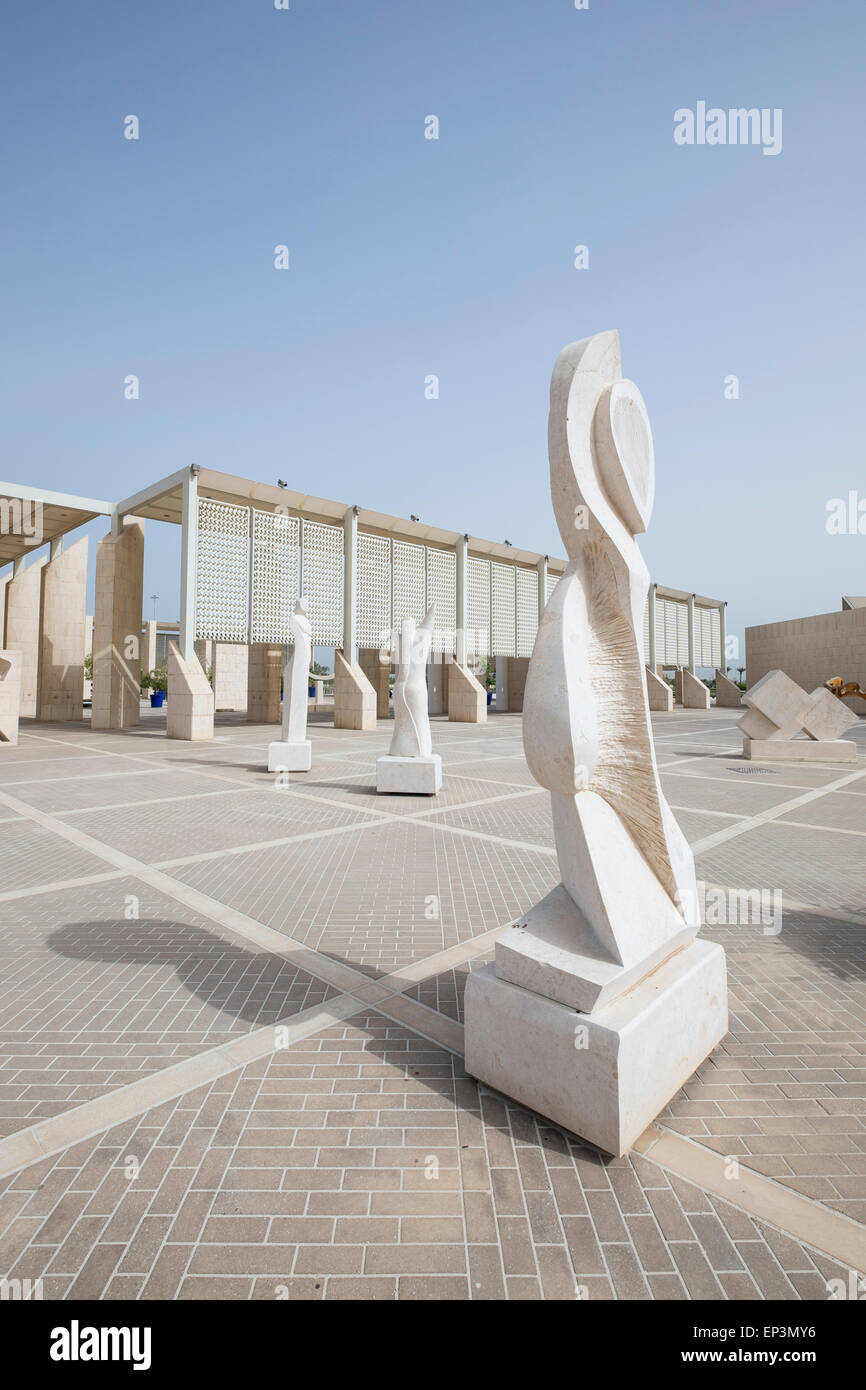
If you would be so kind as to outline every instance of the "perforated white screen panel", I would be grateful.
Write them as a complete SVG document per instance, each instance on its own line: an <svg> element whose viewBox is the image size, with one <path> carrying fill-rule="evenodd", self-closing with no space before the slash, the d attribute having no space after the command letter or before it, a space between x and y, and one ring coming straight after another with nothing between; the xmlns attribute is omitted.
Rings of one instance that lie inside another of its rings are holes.
<svg viewBox="0 0 866 1390"><path fill-rule="evenodd" d="M392 625L397 630L405 617L411 617L420 621L426 611L426 579L425 546L393 540L392 553Z"/></svg>
<svg viewBox="0 0 866 1390"><path fill-rule="evenodd" d="M313 645L343 647L343 558L344 528L304 520L302 526L301 592L308 598Z"/></svg>
<svg viewBox="0 0 866 1390"><path fill-rule="evenodd" d="M196 637L224 642L246 642L248 638L249 614L249 591L250 521L248 508L200 498L198 502L198 529L196 567Z"/></svg>
<svg viewBox="0 0 866 1390"><path fill-rule="evenodd" d="M657 598L656 621L657 656L659 662L671 666L684 666L688 664L688 612L686 603L666 598Z"/></svg>
<svg viewBox="0 0 866 1390"><path fill-rule="evenodd" d="M516 602L517 624L516 655L520 657L531 657L538 625L538 572L519 568L516 571Z"/></svg>
<svg viewBox="0 0 866 1390"><path fill-rule="evenodd" d="M720 643L720 617L718 608L695 607L695 639L696 653L695 658L697 666L718 668L722 666Z"/></svg>
<svg viewBox="0 0 866 1390"><path fill-rule="evenodd" d="M515 656L516 605L515 600L515 567L492 561L491 566L491 654L496 655Z"/></svg>
<svg viewBox="0 0 866 1390"><path fill-rule="evenodd" d="M253 509L252 568L252 595L250 625L250 641L254 643L288 644L293 641L291 629L291 614L298 595L300 522L298 518Z"/></svg>
<svg viewBox="0 0 866 1390"><path fill-rule="evenodd" d="M468 655L485 657L490 654L490 561L469 557L466 562L466 600L467 622L466 647Z"/></svg>
<svg viewBox="0 0 866 1390"><path fill-rule="evenodd" d="M455 552L426 547L426 608L435 603L433 651L453 653L455 649L456 603L456 556Z"/></svg>
<svg viewBox="0 0 866 1390"><path fill-rule="evenodd" d="M546 576L546 602L549 602L551 596L561 576L548 572Z"/></svg>
<svg viewBox="0 0 866 1390"><path fill-rule="evenodd" d="M390 538L359 532L357 538L356 568L357 580L356 593L356 626L358 647L379 650L387 649L390 642L391 625L391 542Z"/></svg>

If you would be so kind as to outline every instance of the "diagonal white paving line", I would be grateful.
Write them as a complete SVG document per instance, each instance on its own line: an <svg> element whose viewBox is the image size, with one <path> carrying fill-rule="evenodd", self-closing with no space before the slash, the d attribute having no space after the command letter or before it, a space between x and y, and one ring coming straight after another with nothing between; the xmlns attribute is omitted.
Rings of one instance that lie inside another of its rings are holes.
<svg viewBox="0 0 866 1390"><path fill-rule="evenodd" d="M848 1217L816 1202L751 1169L741 1161L736 1177L731 1177L730 1159L657 1123L650 1126L636 1142L633 1151L664 1169L737 1206L755 1218L838 1260L859 1272L866 1269L866 1228Z"/></svg>
<svg viewBox="0 0 866 1390"><path fill-rule="evenodd" d="M291 957L301 969L335 987L362 993L358 997L367 997L371 990L390 992L382 981L372 982L369 976L349 965L335 960L291 936L277 931L174 878L155 865L149 865L107 845L73 826L68 826L46 813L22 804L22 815L90 853L112 864L116 873L90 876L84 882L100 881L128 875L145 883L267 952ZM309 832L298 839L317 838L321 835L373 827L375 822L348 827L334 827L322 832ZM17 804L8 793L0 792L0 803ZM228 851L208 852L203 858L221 857ZM54 891L57 885L43 886L46 891Z"/></svg>
<svg viewBox="0 0 866 1390"><path fill-rule="evenodd" d="M775 820L787 813L831 793L837 788L866 777L866 767L863 770L852 772L820 788L809 789L801 795L755 815L746 817L738 824L724 828L692 844L693 853L698 854Z"/></svg>
<svg viewBox="0 0 866 1390"><path fill-rule="evenodd" d="M128 802L98 803L84 807L77 807L72 809L54 808L48 807L48 813L60 817L78 816L112 810L129 809L145 806L212 798L236 794L244 788L239 785L221 790L210 790L203 792L179 794L173 796L150 798L143 798ZM265 791L269 788L246 788L247 791Z"/></svg>
<svg viewBox="0 0 866 1390"><path fill-rule="evenodd" d="M714 757L718 755L708 755L704 753L699 753L688 757L678 758L666 763L657 762L657 767L659 771L670 768L683 766L688 763L705 760L710 756ZM724 756L736 756L739 754L735 753L725 753Z"/></svg>
<svg viewBox="0 0 866 1390"><path fill-rule="evenodd" d="M8 890L0 894L0 902L13 901L36 896L40 896L72 888L84 887L121 878L125 875L121 869L107 872L75 877L70 879L50 881L42 884L14 890Z"/></svg>
<svg viewBox="0 0 866 1390"><path fill-rule="evenodd" d="M342 835L380 828L393 820L402 821L402 817L383 816L382 819L363 821L353 824L334 826L256 842L157 861L149 867L160 870L183 867L212 860L266 850L319 839L334 835ZM344 803L335 803L344 808Z"/></svg>
<svg viewBox="0 0 866 1390"><path fill-rule="evenodd" d="M51 783L63 783L73 781L100 781L153 774L164 775L169 774L178 775L184 769L178 769L170 765L160 765L152 768L132 769L128 768L113 772L99 773L94 772L86 773L81 772L68 775L57 775L45 777L26 779L18 779L8 785L18 787Z"/></svg>
<svg viewBox="0 0 866 1390"><path fill-rule="evenodd" d="M866 836L866 831L832 826L823 825L793 820L787 820L781 823L785 826L792 826L798 828L805 828L814 831L826 831L831 833L854 836Z"/></svg>
<svg viewBox="0 0 866 1390"><path fill-rule="evenodd" d="M792 790L799 792L810 788L802 783L787 783L774 780L770 782L757 782L750 785L758 785L773 789ZM732 782L730 778L717 776L708 773L696 778L691 774L682 774L687 781L711 781L723 783L730 787L740 785ZM838 795L862 795L862 793L839 791ZM664 768L672 768L680 765L680 761L675 764L666 764ZM672 777L680 775L673 771L668 771L667 776ZM701 759L683 759L681 762L690 762ZM743 775L748 775L748 773L743 774L740 769L736 769Z"/></svg>
<svg viewBox="0 0 866 1390"><path fill-rule="evenodd" d="M325 1003L169 1066L56 1116L45 1119L0 1140L0 1176L5 1176L32 1163L61 1152L69 1147L139 1115L167 1100L173 1099L277 1051L276 1028L287 1030L278 1045L282 1051L283 1038L292 1043L347 1019L362 1009L364 1004L356 997L344 992Z"/></svg>
<svg viewBox="0 0 866 1390"><path fill-rule="evenodd" d="M837 921L857 926L866 926L866 913L858 913L836 906L829 908L792 898L782 892L780 900L783 911L790 913L804 913L835 922ZM745 890L733 886L707 882L704 886L709 890L719 890L727 895L743 892Z"/></svg>
<svg viewBox="0 0 866 1390"><path fill-rule="evenodd" d="M495 843L498 845L511 847L548 856L556 856L555 848L463 827L439 821L430 821L420 818L427 814L422 812L412 816L413 823L428 827L434 830ZM458 805L444 809L457 811L461 809ZM483 804L491 804L488 800Z"/></svg>

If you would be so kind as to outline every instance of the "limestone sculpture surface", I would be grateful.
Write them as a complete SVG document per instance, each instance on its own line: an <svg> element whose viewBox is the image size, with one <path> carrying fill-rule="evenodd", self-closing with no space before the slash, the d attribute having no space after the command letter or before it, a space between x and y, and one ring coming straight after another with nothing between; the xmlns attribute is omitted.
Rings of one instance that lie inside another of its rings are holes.
<svg viewBox="0 0 866 1390"><path fill-rule="evenodd" d="M22 652L0 649L0 745L15 746L18 742L19 721L21 694Z"/></svg>
<svg viewBox="0 0 866 1390"><path fill-rule="evenodd" d="M435 608L433 604L420 624L410 617L403 620L397 643L397 675L394 688L394 729L388 755L377 759L377 791L381 793L396 792L420 794L435 794L441 787L441 756L432 753L432 738L429 719L426 668L432 645Z"/></svg>
<svg viewBox="0 0 866 1390"><path fill-rule="evenodd" d="M768 761L804 761L853 762L857 760L857 745L852 741L842 739L841 735L859 722L856 714L825 686L808 693L781 670L771 670L741 697L748 711L738 724L743 740L743 754L746 759Z"/></svg>
<svg viewBox="0 0 866 1390"><path fill-rule="evenodd" d="M311 741L306 738L309 676L312 648L312 628L308 615L308 600L300 596L295 603L291 621L293 643L283 669L283 704L281 740L269 744L268 769L273 772L309 771L312 763Z"/></svg>
<svg viewBox="0 0 866 1390"><path fill-rule="evenodd" d="M532 775L550 794L561 884L498 939L494 964L471 974L465 999L468 1071L615 1153L623 1153L727 1031L724 953L719 946L694 940L700 924L693 855L662 791L652 741L642 647L642 622L650 577L634 536L647 528L654 498L654 456L648 416L637 386L621 378L618 334L609 331L568 346L558 357L552 378L549 429L550 477L554 513L570 560L545 609L535 643L524 696L524 748Z"/></svg>

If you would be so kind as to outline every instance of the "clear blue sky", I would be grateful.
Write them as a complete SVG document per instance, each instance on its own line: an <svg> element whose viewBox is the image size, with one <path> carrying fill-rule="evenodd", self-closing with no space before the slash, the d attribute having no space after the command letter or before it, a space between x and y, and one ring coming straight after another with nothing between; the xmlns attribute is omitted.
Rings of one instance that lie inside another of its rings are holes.
<svg viewBox="0 0 866 1390"><path fill-rule="evenodd" d="M864 7L855 1L594 0L581 12L568 0L296 0L284 12L267 0L9 3L2 20L4 347L1 478L114 500L191 461L292 487L561 555L549 501L546 458L547 387L554 356L565 342L613 326L621 331L625 369L646 396L657 446L657 505L644 550L656 580L729 600L729 628L838 608L842 592L866 593L866 537L826 534L826 500L866 486L862 421L864 198ZM673 112L697 104L783 108L783 151L775 158L754 147L676 146ZM160 592L160 617L177 616L176 528L151 526L145 593ZM289 244L291 270L273 269L275 244ZM590 246L590 269L572 268L575 244ZM140 400L123 399L126 374L140 376ZM140 117L141 139L122 138L126 115ZM439 375L440 399L424 400L424 377ZM740 400L724 399L724 376L739 376ZM440 140L424 139L426 115L439 116Z"/></svg>

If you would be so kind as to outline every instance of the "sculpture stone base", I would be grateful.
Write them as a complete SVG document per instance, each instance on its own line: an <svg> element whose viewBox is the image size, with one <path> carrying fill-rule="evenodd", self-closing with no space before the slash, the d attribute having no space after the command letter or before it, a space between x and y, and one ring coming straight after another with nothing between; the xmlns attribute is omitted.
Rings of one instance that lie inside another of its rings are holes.
<svg viewBox="0 0 866 1390"><path fill-rule="evenodd" d="M300 742L270 742L268 752L268 772L279 772L290 771L302 772L310 770L312 760L311 743L308 739Z"/></svg>
<svg viewBox="0 0 866 1390"><path fill-rule="evenodd" d="M746 759L758 761L797 761L843 763L857 762L857 746L853 741L840 739L816 741L810 739L760 740L743 737L743 755Z"/></svg>
<svg viewBox="0 0 866 1390"><path fill-rule="evenodd" d="M434 795L440 790L442 783L442 763L440 754L432 754L427 756L407 757L385 755L377 759L377 793L397 793L421 795Z"/></svg>
<svg viewBox="0 0 866 1390"><path fill-rule="evenodd" d="M684 925L678 934L661 939L654 949L643 953L626 966L600 954L591 929L563 886L559 886L502 933L495 943L495 970L498 978L581 1012L596 1012L636 985L678 950L688 946L695 937L696 928Z"/></svg>
<svg viewBox="0 0 866 1390"><path fill-rule="evenodd" d="M466 987L465 1066L470 1075L568 1129L610 1154L623 1156L728 1031L725 956L720 944L698 940L674 955L631 990L589 1015L498 978L492 965L470 973Z"/></svg>

